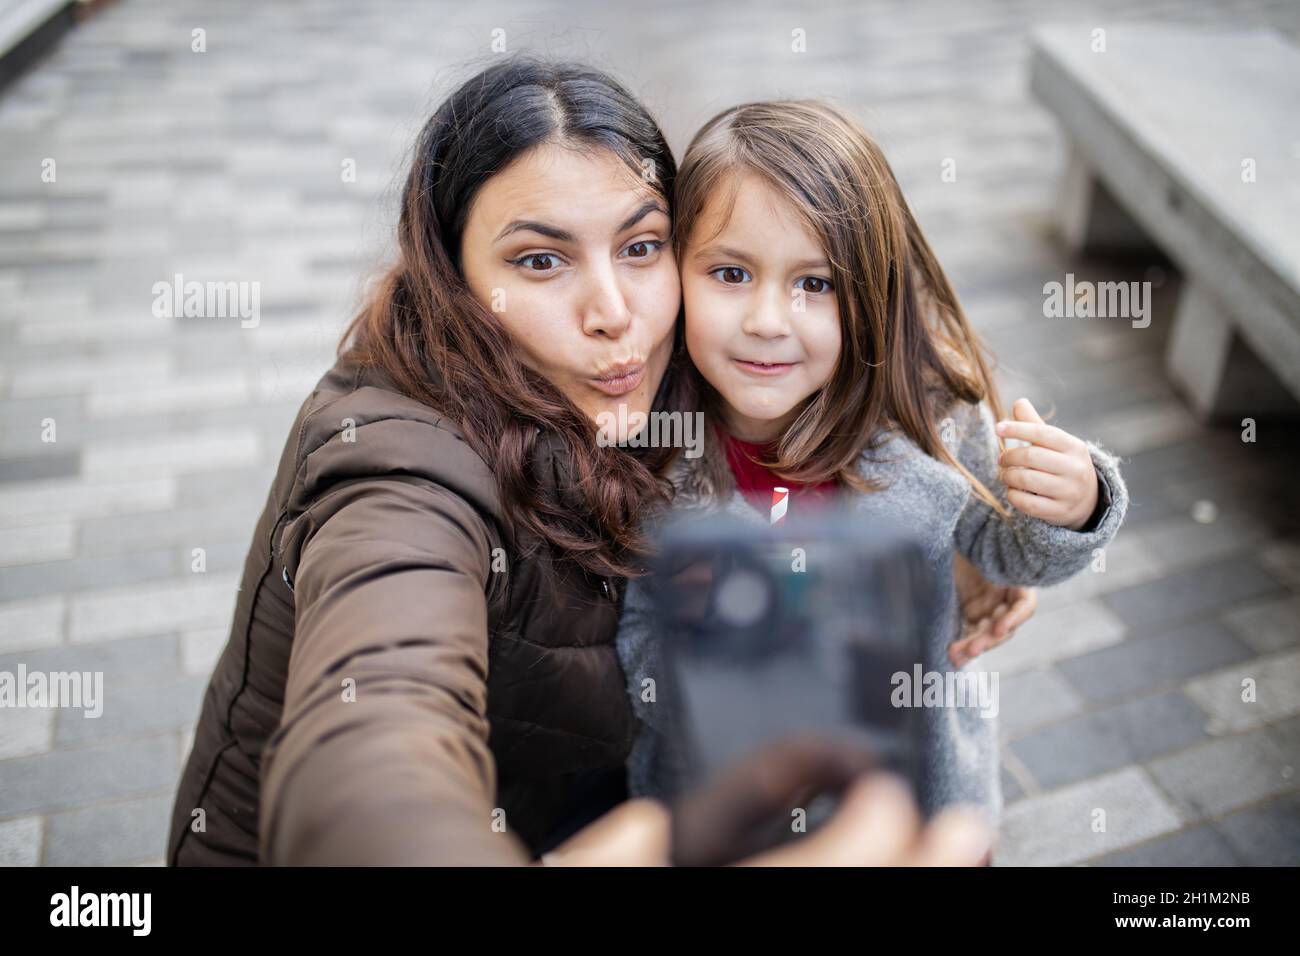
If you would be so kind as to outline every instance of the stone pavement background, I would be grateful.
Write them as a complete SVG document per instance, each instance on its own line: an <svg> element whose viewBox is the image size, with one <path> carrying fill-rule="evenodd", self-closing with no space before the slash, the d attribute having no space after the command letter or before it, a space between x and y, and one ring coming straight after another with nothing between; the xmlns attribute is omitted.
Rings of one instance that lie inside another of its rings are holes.
<svg viewBox="0 0 1300 956"><path fill-rule="evenodd" d="M1290 2L832 3L807 11L765 1L700 5L677 0L619 10L600 3L285 3L122 0L71 32L53 54L0 94L0 670L103 670L108 703L98 721L67 710L0 710L0 864L160 864L173 792L208 675L225 637L245 549L288 427L385 251L409 139L448 84L488 58L493 28L504 28L509 48L580 57L616 71L661 119L676 150L716 110L745 98L828 95L861 114L880 140L975 322L998 352L1006 390L1057 408L1059 423L1122 454L1134 504L1106 567L1043 594L1038 616L985 661L1001 671L1006 814L998 864L1294 864L1300 861L1300 589L1296 431L1265 425L1252 445L1232 429L1203 429L1187 413L1161 372L1161 353L1179 277L1165 265L1091 262L1061 251L1050 224L1065 149L1055 122L1027 95L1027 25L1065 19L1087 30L1149 19L1219 26L1272 25L1300 43L1300 6ZM1044 319L1042 283L1078 277L1155 282L1156 319L1143 331L1113 320ZM155 319L151 286L178 273L190 279L261 281L261 325L245 330L236 319ZM1258 681L1258 702L1240 703L1241 678ZM207 53L190 51L193 29L206 30ZM943 159L956 159L957 182L940 181ZM793 29L806 30L807 53L791 52ZM1106 832L1092 832L1093 809L1107 810ZM356 183L341 182L341 163L356 160ZM41 181L45 157L56 159L57 181ZM192 572L193 548L205 549L206 571ZM55 442L42 441L45 419L55 421Z"/></svg>

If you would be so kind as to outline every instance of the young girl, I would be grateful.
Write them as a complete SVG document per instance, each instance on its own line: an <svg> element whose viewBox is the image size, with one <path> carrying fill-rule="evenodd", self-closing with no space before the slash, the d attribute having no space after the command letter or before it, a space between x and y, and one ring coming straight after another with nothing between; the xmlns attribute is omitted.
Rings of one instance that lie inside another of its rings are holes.
<svg viewBox="0 0 1300 956"><path fill-rule="evenodd" d="M997 584L1052 585L1082 570L1116 533L1128 503L1115 457L1045 422L1025 398L1005 422L988 366L951 286L924 238L880 149L854 121L830 106L813 102L776 102L735 106L709 121L688 147L676 184L675 241L683 288L686 344L699 376L708 430L704 455L676 464L674 509L719 509L749 521L767 522L774 486L789 488L791 511L835 492L851 495L855 508L900 520L923 536L931 561L946 568L955 550ZM997 821L1001 808L996 722L973 706L924 709L926 739L920 800L928 813L954 802L975 803ZM649 580L630 585L617 643L641 727L628 765L632 795L671 796L677 772L663 745L662 723L646 679L661 680ZM924 649L926 672L951 672L961 625L954 588ZM1000 439L1018 440L1008 451Z"/></svg>

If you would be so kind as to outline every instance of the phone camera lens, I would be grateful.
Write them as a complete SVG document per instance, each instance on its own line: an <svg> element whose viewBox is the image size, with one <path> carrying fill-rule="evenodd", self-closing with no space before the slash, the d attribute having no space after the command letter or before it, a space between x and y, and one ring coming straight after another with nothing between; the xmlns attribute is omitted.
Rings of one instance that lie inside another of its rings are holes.
<svg viewBox="0 0 1300 956"><path fill-rule="evenodd" d="M769 583L753 569L741 568L731 572L721 581L716 592L716 610L722 622L733 627L748 628L760 621L767 614L770 598Z"/></svg>

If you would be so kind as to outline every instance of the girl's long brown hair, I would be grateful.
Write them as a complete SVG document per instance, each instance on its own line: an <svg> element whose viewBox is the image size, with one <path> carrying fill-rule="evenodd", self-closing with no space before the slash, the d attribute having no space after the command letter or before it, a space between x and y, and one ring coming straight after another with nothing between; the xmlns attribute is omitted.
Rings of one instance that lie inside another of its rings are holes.
<svg viewBox="0 0 1300 956"><path fill-rule="evenodd" d="M841 356L831 379L811 400L777 443L775 460L763 463L790 481L817 483L834 479L865 492L875 489L857 470L858 457L887 428L898 428L925 452L961 471L982 498L1002 514L1005 508L948 450L940 436L941 416L952 400L988 403L997 418L1003 417L1001 404L982 344L966 318L952 286L921 231L880 148L857 122L836 108L822 102L797 100L741 104L708 121L689 145L677 177L675 242L680 260L707 209L718 209L718 223L726 224L742 174L755 173L789 201L823 243L837 296L842 332ZM721 399L706 382L698 381L703 401L716 414Z"/></svg>
<svg viewBox="0 0 1300 956"><path fill-rule="evenodd" d="M611 151L641 176L649 159L656 174L649 182L668 203L677 167L660 129L640 104L609 76L587 67L513 56L479 73L456 90L429 119L419 136L401 200L397 261L376 284L339 343L338 352L361 366L379 366L403 393L446 413L493 472L512 535L527 551L548 544L558 560L570 559L592 575L636 574L633 558L647 550L638 526L647 505L666 498L667 484L661 476L674 450L653 447L634 453L597 442L595 425L552 384L520 362L518 346L493 313L470 294L460 267L460 240L472 201L486 180L535 145L555 142L581 149ZM685 378L673 372L681 362L675 354L656 401L656 408L684 406Z"/></svg>

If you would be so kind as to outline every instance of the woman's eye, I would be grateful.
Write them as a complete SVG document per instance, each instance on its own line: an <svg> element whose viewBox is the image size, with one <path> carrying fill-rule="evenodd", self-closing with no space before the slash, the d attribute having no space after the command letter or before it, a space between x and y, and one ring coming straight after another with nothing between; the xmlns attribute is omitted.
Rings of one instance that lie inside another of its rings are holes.
<svg viewBox="0 0 1300 956"><path fill-rule="evenodd" d="M511 261L531 271L544 272L552 271L557 266L558 258L551 254L530 254Z"/></svg>
<svg viewBox="0 0 1300 956"><path fill-rule="evenodd" d="M661 247L662 243L657 240L644 240L631 244L625 251L629 258L645 258L651 255Z"/></svg>
<svg viewBox="0 0 1300 956"><path fill-rule="evenodd" d="M724 284L741 284L748 280L748 273L743 269L736 267L721 267L712 271L712 274L716 275Z"/></svg>
<svg viewBox="0 0 1300 956"><path fill-rule="evenodd" d="M820 294L829 291L832 287L831 283L827 280L819 277L811 276L807 276L798 280L796 284L796 288L810 294Z"/></svg>

